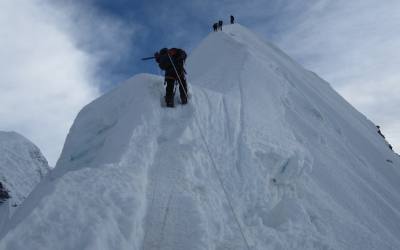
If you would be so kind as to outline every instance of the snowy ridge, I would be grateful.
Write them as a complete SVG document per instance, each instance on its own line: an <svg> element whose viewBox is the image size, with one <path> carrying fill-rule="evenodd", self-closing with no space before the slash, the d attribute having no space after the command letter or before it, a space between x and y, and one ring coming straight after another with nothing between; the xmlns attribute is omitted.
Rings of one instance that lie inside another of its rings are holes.
<svg viewBox="0 0 400 250"><path fill-rule="evenodd" d="M10 191L11 201L12 204L19 205L28 195L32 190L49 171L49 167L47 161L36 146L31 142L22 136L14 132L4 132L0 131L0 180L6 188Z"/></svg>
<svg viewBox="0 0 400 250"><path fill-rule="evenodd" d="M61 156L54 171L41 183L18 210L1 236L0 249L24 249L27 244L33 249L217 249L247 249L246 241L250 249L393 249L400 248L400 194L400 159L389 150L385 142L377 133L374 125L345 101L325 82L311 72L305 70L272 45L264 42L241 25L224 26L224 32L211 33L188 58L187 68L192 98L188 105L167 109L160 107L160 99L163 95L163 78L145 74L137 75L87 106L80 112L71 129Z"/></svg>
<svg viewBox="0 0 400 250"><path fill-rule="evenodd" d="M36 146L26 138L14 132L6 132L0 131L0 181L3 187L11 197L0 204L0 232L2 227L12 213L23 201L40 181L41 181L50 169L48 165L47 161Z"/></svg>

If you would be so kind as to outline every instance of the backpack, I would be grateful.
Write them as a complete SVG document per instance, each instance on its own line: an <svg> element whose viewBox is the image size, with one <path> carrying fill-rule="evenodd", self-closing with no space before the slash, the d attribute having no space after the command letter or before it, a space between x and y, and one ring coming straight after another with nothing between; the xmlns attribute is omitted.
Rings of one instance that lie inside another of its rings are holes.
<svg viewBox="0 0 400 250"><path fill-rule="evenodd" d="M162 48L158 54L157 63L158 61L159 66L162 70L166 70L171 67L172 67L170 60L167 53L168 53L168 49L167 48Z"/></svg>
<svg viewBox="0 0 400 250"><path fill-rule="evenodd" d="M178 71L184 70L183 67L185 61L187 57L187 55L185 51L181 49L176 48L166 49L168 48L164 48L162 49L161 49L158 55L158 58L157 62L159 63L159 67L163 70L168 70L173 68L173 66L171 63L171 59Z"/></svg>
<svg viewBox="0 0 400 250"><path fill-rule="evenodd" d="M187 55L185 51L181 49L175 48L173 48L168 51L174 64L178 71L180 71L184 70L183 66L184 66L185 61L187 57Z"/></svg>

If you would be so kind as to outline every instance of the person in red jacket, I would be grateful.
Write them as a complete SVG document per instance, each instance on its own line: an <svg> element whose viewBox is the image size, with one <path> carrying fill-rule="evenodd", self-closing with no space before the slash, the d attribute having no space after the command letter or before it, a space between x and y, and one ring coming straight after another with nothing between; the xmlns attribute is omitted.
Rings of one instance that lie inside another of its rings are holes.
<svg viewBox="0 0 400 250"><path fill-rule="evenodd" d="M187 55L185 51L181 49L177 48L173 48L169 49L168 48L164 48L157 52L156 52L154 56L156 61L161 69L165 71L166 95L165 94L166 107L174 107L174 94L175 84L179 85L180 98L182 104L186 104L188 100L188 96L187 85L185 75L184 63L186 59Z"/></svg>

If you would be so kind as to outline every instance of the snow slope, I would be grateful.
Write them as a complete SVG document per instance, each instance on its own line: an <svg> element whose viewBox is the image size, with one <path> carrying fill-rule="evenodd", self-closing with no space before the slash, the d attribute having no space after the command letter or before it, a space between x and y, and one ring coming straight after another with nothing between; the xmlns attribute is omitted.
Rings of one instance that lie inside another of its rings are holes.
<svg viewBox="0 0 400 250"><path fill-rule="evenodd" d="M160 101L163 95L162 77L144 74L137 75L85 107L78 115L69 133L61 156L54 171L41 183L18 210L1 235L0 249L48 249L166 249L175 250L216 249L400 249L400 161L378 134L374 125L336 93L328 84L313 73L304 69L272 45L261 40L250 31L240 25L224 26L224 31L210 34L189 57L187 68L192 97L189 104L171 109L161 108Z"/></svg>
<svg viewBox="0 0 400 250"><path fill-rule="evenodd" d="M36 146L26 138L14 132L6 132L0 131L0 181L7 190L10 196L10 199L0 205L0 231L5 220L7 220L9 215L13 212L13 208L21 204L22 202L49 171L49 167L47 161Z"/></svg>

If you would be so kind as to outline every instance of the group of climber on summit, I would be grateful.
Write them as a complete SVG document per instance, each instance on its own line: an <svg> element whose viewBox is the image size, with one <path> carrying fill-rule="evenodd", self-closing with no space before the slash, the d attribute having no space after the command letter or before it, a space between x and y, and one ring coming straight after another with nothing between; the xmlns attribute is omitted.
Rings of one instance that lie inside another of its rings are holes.
<svg viewBox="0 0 400 250"><path fill-rule="evenodd" d="M219 31L218 30L222 31L223 22L224 21L220 20L219 21L215 23L212 25L214 33L215 32ZM231 15L230 18L230 23L233 24L234 24L235 19L233 15Z"/></svg>
<svg viewBox="0 0 400 250"><path fill-rule="evenodd" d="M167 107L174 107L175 105L174 100L176 85L180 86L179 87L179 92L180 96L181 104L187 104L188 100L188 91L186 79L184 65L187 55L183 49L175 48L167 49L169 48L163 48L152 57L143 58L142 60L155 59L159 66L161 70L165 71L165 76L164 85L166 85L165 103ZM223 21L221 20L213 25L214 31L217 31L218 29L222 30ZM234 18L231 14L230 19L230 23L233 24L234 22Z"/></svg>

